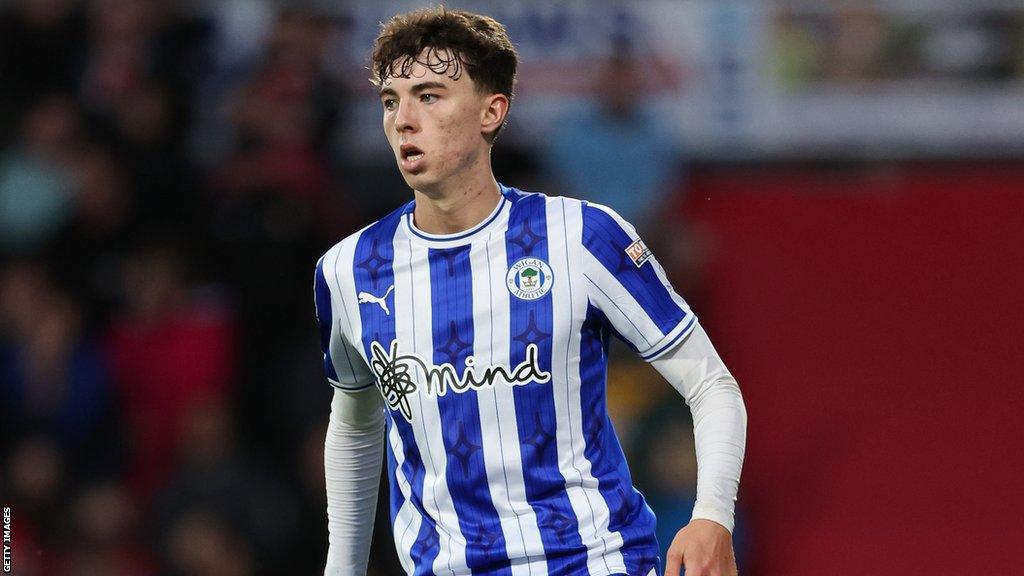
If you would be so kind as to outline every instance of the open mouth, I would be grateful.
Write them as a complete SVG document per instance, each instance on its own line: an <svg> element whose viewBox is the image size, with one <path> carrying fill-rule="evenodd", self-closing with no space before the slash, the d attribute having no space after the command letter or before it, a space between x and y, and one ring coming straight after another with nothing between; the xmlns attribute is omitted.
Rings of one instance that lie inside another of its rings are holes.
<svg viewBox="0 0 1024 576"><path fill-rule="evenodd" d="M402 159L411 162L418 160L423 157L424 153L418 148L409 144L403 144L400 149L400 154Z"/></svg>

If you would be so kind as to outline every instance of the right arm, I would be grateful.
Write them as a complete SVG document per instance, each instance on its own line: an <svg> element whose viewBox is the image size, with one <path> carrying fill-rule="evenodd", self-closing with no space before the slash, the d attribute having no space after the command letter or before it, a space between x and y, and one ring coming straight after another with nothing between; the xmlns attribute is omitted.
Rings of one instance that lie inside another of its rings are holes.
<svg viewBox="0 0 1024 576"><path fill-rule="evenodd" d="M383 403L368 367L342 332L342 323L336 320L336 312L341 309L341 302L335 301L324 273L324 258L317 263L314 279L314 299L326 377L334 390L324 452L329 545L324 574L328 576L366 575L377 499L385 433Z"/></svg>
<svg viewBox="0 0 1024 576"><path fill-rule="evenodd" d="M329 547L324 576L361 575L366 574L375 514L384 442L384 416L381 397L375 386L352 392L335 388L325 446L325 467L329 537Z"/></svg>

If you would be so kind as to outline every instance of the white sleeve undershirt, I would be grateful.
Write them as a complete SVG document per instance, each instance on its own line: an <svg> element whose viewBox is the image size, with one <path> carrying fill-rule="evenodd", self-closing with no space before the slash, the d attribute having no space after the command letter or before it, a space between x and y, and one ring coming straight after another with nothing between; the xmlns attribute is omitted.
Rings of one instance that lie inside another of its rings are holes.
<svg viewBox="0 0 1024 576"><path fill-rule="evenodd" d="M745 447L746 412L737 383L722 362L703 329L698 324L684 342L651 363L666 380L681 393L693 414L695 445L698 464L697 494L692 518L713 520L732 531L734 526L734 508ZM353 392L335 389L325 447L325 464L329 542L325 576L365 575L372 536L384 442L383 404L376 386Z"/></svg>
<svg viewBox="0 0 1024 576"><path fill-rule="evenodd" d="M697 492L692 518L713 520L733 532L735 503L745 450L747 414L737 382L726 368L702 327L698 324L682 343L666 354L651 362L652 366L683 396L692 413L696 454L698 467Z"/></svg>
<svg viewBox="0 0 1024 576"><path fill-rule="evenodd" d="M366 574L372 536L382 461L385 428L382 397L375 385L359 391L346 391L335 388L329 424L325 442L325 470L329 540L329 546L324 576L362 576Z"/></svg>

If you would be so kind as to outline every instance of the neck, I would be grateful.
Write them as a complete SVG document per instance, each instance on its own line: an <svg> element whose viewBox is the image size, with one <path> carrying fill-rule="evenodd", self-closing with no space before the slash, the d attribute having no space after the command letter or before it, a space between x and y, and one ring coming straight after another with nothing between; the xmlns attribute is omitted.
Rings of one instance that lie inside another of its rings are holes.
<svg viewBox="0 0 1024 576"><path fill-rule="evenodd" d="M413 216L415 224L422 231L431 234L453 234L467 230L483 221L493 210L500 200L500 189L487 162L486 170L477 170L475 175L462 176L446 185L433 188L428 192L414 189L416 204Z"/></svg>

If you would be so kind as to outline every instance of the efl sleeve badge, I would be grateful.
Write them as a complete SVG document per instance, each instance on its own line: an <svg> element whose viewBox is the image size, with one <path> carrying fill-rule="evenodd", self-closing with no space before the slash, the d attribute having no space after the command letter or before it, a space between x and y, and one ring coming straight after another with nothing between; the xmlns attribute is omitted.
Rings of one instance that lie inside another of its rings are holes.
<svg viewBox="0 0 1024 576"><path fill-rule="evenodd" d="M641 239L638 239L624 249L626 253L638 268L642 266L646 261L652 257L652 252L644 243Z"/></svg>

